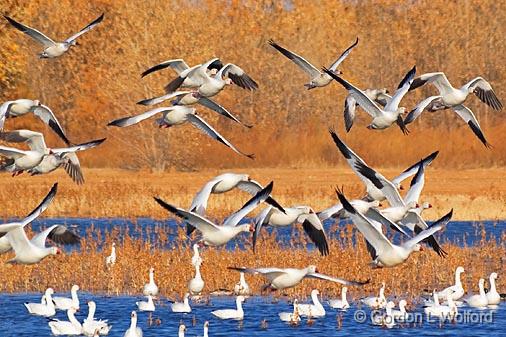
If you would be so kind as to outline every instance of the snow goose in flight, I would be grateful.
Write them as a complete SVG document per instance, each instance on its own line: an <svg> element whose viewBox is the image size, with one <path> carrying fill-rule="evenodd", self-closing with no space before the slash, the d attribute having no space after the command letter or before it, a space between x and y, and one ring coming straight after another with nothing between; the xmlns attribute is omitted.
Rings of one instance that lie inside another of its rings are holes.
<svg viewBox="0 0 506 337"><path fill-rule="evenodd" d="M312 289L311 294L312 304L299 304L299 313L301 316L312 317L324 317L326 314L325 310L321 302L319 301L318 296L321 293L316 289Z"/></svg>
<svg viewBox="0 0 506 337"><path fill-rule="evenodd" d="M162 117L156 120L156 122L160 128L164 127L166 128L183 124L188 122L210 137L218 141L231 149L235 152L254 160L254 154L247 154L239 150L212 127L203 119L197 115L196 109L185 106L177 105L176 106L156 108L135 116L126 117L115 120L109 123L108 126L125 127L133 125L158 114L162 113Z"/></svg>
<svg viewBox="0 0 506 337"><path fill-rule="evenodd" d="M244 312L242 306L243 301L244 302L245 298L242 296L237 296L236 301L236 309L225 309L212 311L211 314L221 319L231 319L242 320L244 317Z"/></svg>
<svg viewBox="0 0 506 337"><path fill-rule="evenodd" d="M192 310L189 303L189 297L190 295L191 294L187 293L184 295L183 302L175 302L171 304L171 311L177 313L190 313Z"/></svg>
<svg viewBox="0 0 506 337"><path fill-rule="evenodd" d="M350 131L353 125L355 119L356 113L356 108L358 104L353 94L349 94L345 99L344 114L344 120L345 124L346 132ZM391 99L392 98L388 93L388 89L385 88L381 89L367 89L362 92L372 101L379 104L384 108Z"/></svg>
<svg viewBox="0 0 506 337"><path fill-rule="evenodd" d="M98 329L98 335L108 335L108 334L112 327L111 325L108 325L107 320L95 320L94 316L96 309L96 305L94 301L88 301L88 314L87 318L83 321L82 326L83 330L83 334L87 336L92 336Z"/></svg>
<svg viewBox="0 0 506 337"><path fill-rule="evenodd" d="M332 77L325 73L321 71L302 57L301 56L282 47L278 44L272 40L269 40L269 44L278 51L298 66L305 72L310 76L310 82L304 85L308 90L319 87L325 87L332 81ZM333 73L338 75L343 73L337 69L342 62L346 59L351 52L354 47L358 44L359 39L357 37L355 42L345 50L333 64L329 68Z"/></svg>
<svg viewBox="0 0 506 337"><path fill-rule="evenodd" d="M69 146L70 142L65 134L62 127L53 113L50 108L42 104L38 100L22 99L11 101L7 101L0 106L0 130L3 130L4 123L7 118L13 118L32 113L46 124Z"/></svg>
<svg viewBox="0 0 506 337"><path fill-rule="evenodd" d="M188 282L188 286L189 290L192 295L200 295L203 289L205 284L200 272L201 262L199 263L194 264L195 270L195 276Z"/></svg>
<svg viewBox="0 0 506 337"><path fill-rule="evenodd" d="M448 287L441 291L437 293L437 297L443 299L441 300L445 301L449 298L450 298L455 301L456 301L463 297L464 295L464 289L461 280L461 274L465 272L464 268L462 266L458 266L455 271L455 282L453 286Z"/></svg>
<svg viewBox="0 0 506 337"><path fill-rule="evenodd" d="M2 165L0 169L4 171L13 172L13 176L23 173L25 170L34 175L48 173L54 171L62 165L69 176L78 184L84 183L84 179L81 170L79 161L75 152L87 150L95 147L104 142L106 138L96 140L64 148L48 148L45 143L44 137L41 133L28 130L14 130L16 131L5 132L0 134L0 139L10 142L19 143L25 143L29 146L30 150L22 150L4 146L0 146L0 154L8 158L7 162Z"/></svg>
<svg viewBox="0 0 506 337"><path fill-rule="evenodd" d="M438 150L425 158L411 166L405 170L391 181L388 181L386 178L366 164L366 162L349 148L339 137L335 131L331 129L329 131L335 144L346 160L351 168L363 182L366 186L367 196L368 199L382 201L386 199L388 192L389 198L388 200L401 199L398 192L395 193L391 187L392 185L396 189L402 189L401 182L407 178L416 174L420 165L425 167L431 163L438 155ZM401 203L401 200L397 200L396 203Z"/></svg>
<svg viewBox="0 0 506 337"><path fill-rule="evenodd" d="M25 302L24 304L30 314L38 316L50 317L55 315L56 311L54 304L52 300L52 295L54 294L54 290L51 288L47 288L43 297L46 303L29 303Z"/></svg>
<svg viewBox="0 0 506 337"><path fill-rule="evenodd" d="M16 222L0 225L0 233L7 233L6 236L15 253L15 257L7 262L9 263L30 264L34 264L39 262L47 256L52 255L60 254L61 250L57 247L45 247L46 239L51 236L58 242L65 243L69 242L71 243L76 241L77 236L67 230L65 226L54 225L36 235L29 241L24 229L25 226L33 221L47 208L54 198L57 190L57 184L54 184L50 191L37 208L32 211L28 216L19 222Z"/></svg>
<svg viewBox="0 0 506 337"><path fill-rule="evenodd" d="M273 186L273 182L271 182L248 201L244 205L243 207L224 220L222 227L217 225L211 221L196 213L172 206L159 198L155 197L156 202L168 211L181 218L194 227L202 234L202 238L200 242L209 246L220 246L225 244L234 238L239 234L243 232L250 232L254 231L254 227L249 224L238 225L240 221L268 197L271 193Z"/></svg>
<svg viewBox="0 0 506 337"><path fill-rule="evenodd" d="M273 290L281 290L293 287L299 284L303 279L308 278L324 280L349 286L353 285L360 286L369 283L369 279L366 282L350 281L325 275L318 272L316 266L312 265L300 269L294 268L277 268L275 267L261 268L229 267L227 268L241 272L253 274L259 274L267 279L268 283L263 286L262 290L270 289Z"/></svg>
<svg viewBox="0 0 506 337"><path fill-rule="evenodd" d="M141 337L143 336L143 332L141 328L137 326L137 315L136 311L132 311L131 314L131 322L130 326L125 332L123 336L124 337Z"/></svg>
<svg viewBox="0 0 506 337"><path fill-rule="evenodd" d="M367 241L374 249L373 265L379 267L393 267L402 263L408 259L412 252L423 250L420 242L443 228L451 218L453 210L442 218L435 222L428 228L422 231L411 239L404 242L400 245L393 244L385 235L380 228L376 226L364 215L356 211L341 192L336 191L339 199L343 205L344 209L348 212L353 222L364 236Z"/></svg>
<svg viewBox="0 0 506 337"><path fill-rule="evenodd" d="M77 33L68 38L62 42L56 42L39 31L35 29L20 23L9 17L4 15L4 16L12 26L31 37L33 39L42 44L44 48L43 52L39 54L40 58L53 58L61 56L70 49L70 47L78 45L77 38L92 29L102 21L105 14L101 14L100 16L91 22Z"/></svg>
<svg viewBox="0 0 506 337"><path fill-rule="evenodd" d="M153 296L157 296L158 294L159 289L154 280L154 269L152 266L149 270L149 282L144 285L143 289L143 293L145 296L149 296L149 295Z"/></svg>
<svg viewBox="0 0 506 337"><path fill-rule="evenodd" d="M331 307L335 309L345 310L349 308L351 306L350 305L347 299L347 287L342 287L341 295L341 299L329 300L328 302L330 306Z"/></svg>
<svg viewBox="0 0 506 337"><path fill-rule="evenodd" d="M77 291L79 290L79 286L74 284L71 288L71 298L58 296L54 296L53 299L56 309L65 311L71 308L72 307L78 310L79 310L80 306L79 297L78 299Z"/></svg>
<svg viewBox="0 0 506 337"><path fill-rule="evenodd" d="M180 87L185 88L198 88L202 83L199 79L189 76L185 76L188 72L189 69L193 69L195 66L190 68L184 60L180 59L170 59L162 62L148 69L141 74L141 77L144 77L152 73L163 69L170 68L174 70L177 73L178 77L165 86L165 91L168 93L174 92L176 90ZM217 71L223 67L222 62L216 58L211 60L211 62L206 63L206 72L213 71Z"/></svg>
<svg viewBox="0 0 506 337"><path fill-rule="evenodd" d="M252 128L253 126L249 124L246 124L241 121L234 115L222 106L209 98L198 95L199 94L195 92L185 91L178 91L160 96L142 100L136 103L138 104L148 106L158 104L171 99L172 105L180 105L187 106L192 105L199 104L209 109L214 111L223 116L239 124L248 128Z"/></svg>
<svg viewBox="0 0 506 337"><path fill-rule="evenodd" d="M488 147L489 145L473 112L463 104L470 93L474 93L480 100L491 107L496 110L501 110L503 106L497 97L492 87L486 80L481 77L477 77L467 83L458 89L452 86L443 72L438 72L434 73L426 73L415 79L411 85L410 90L415 89L427 83L433 84L439 92L439 95L431 96L421 101L405 118L404 123L408 124L412 122L426 109L433 111L448 109L453 109L467 124L484 145Z"/></svg>
<svg viewBox="0 0 506 337"><path fill-rule="evenodd" d="M261 184L254 180L247 174L225 173L215 177L205 184L201 190L196 194L190 206L189 210L198 214L204 217L207 206L208 200L211 194L218 194L225 193L237 188L250 194L250 195L254 195L259 192L263 188ZM265 202L284 212L284 208L269 195ZM191 234L193 227L187 225L187 234Z"/></svg>
<svg viewBox="0 0 506 337"><path fill-rule="evenodd" d="M321 254L325 256L329 254L329 247L323 225L311 207L307 206L299 206L288 208L284 208L285 213L271 206L267 206L255 219L255 228L253 236L253 249L255 250L257 239L262 227L265 225L276 227L289 226L297 223L301 223L304 230L311 240L319 250Z"/></svg>
<svg viewBox="0 0 506 337"><path fill-rule="evenodd" d="M72 307L67 310L67 314L69 321L62 321L55 319L51 320L48 324L50 328L53 335L64 335L68 336L73 335L82 335L83 331L81 323L75 318L75 314L78 309Z"/></svg>
<svg viewBox="0 0 506 337"><path fill-rule="evenodd" d="M136 305L139 311L152 312L156 311L155 310L155 305L153 301L153 297L150 295L147 296L147 301L138 301L137 300Z"/></svg>
<svg viewBox="0 0 506 337"><path fill-rule="evenodd" d="M476 294L468 297L464 299L467 304L472 307L479 308L486 308L488 304L488 299L485 292L484 288L484 284L485 280L481 277L479 280L479 294ZM448 298L451 299L451 297Z"/></svg>
<svg viewBox="0 0 506 337"><path fill-rule="evenodd" d="M382 108L372 101L364 92L338 76L328 69L323 70L339 83L354 97L356 101L366 112L370 114L373 119L371 123L368 127L370 129L385 129L396 123L405 135L409 132L406 127L401 116L405 111L405 107L399 107L401 100L408 91L416 72L416 66L414 66L405 76L401 81L396 91L389 102Z"/></svg>
<svg viewBox="0 0 506 337"><path fill-rule="evenodd" d="M341 219L346 218L346 213L343 209L342 204L339 203L321 211L316 213L321 222L330 218L334 218ZM374 208L381 207L381 203L377 200L368 201L360 199L355 199L350 201L350 202L360 213L365 214L370 208Z"/></svg>
<svg viewBox="0 0 506 337"><path fill-rule="evenodd" d="M489 290L486 294L487 299L489 307L490 306L495 306L499 304L501 299L499 294L496 289L496 286L495 281L498 277L497 273L493 272L492 274L491 272L489 279L490 285Z"/></svg>

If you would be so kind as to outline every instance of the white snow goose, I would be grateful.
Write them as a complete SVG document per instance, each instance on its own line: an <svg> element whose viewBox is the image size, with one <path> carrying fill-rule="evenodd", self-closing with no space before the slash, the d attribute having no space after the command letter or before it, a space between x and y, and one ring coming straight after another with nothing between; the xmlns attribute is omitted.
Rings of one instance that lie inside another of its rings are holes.
<svg viewBox="0 0 506 337"><path fill-rule="evenodd" d="M489 290L486 294L489 306L495 306L499 304L501 299L499 294L496 289L496 286L495 281L498 277L498 273L494 272L492 273L491 273L489 278L490 286Z"/></svg>
<svg viewBox="0 0 506 337"><path fill-rule="evenodd" d="M343 219L347 217L342 205L339 203L321 211L316 213L321 222L331 218ZM359 211L363 214L367 213L370 208L377 208L382 206L381 203L377 200L368 201L360 199L349 200L351 204Z"/></svg>
<svg viewBox="0 0 506 337"><path fill-rule="evenodd" d="M451 297L452 301L456 301L458 300L464 296L464 289L461 280L461 274L465 272L464 268L462 266L458 266L455 271L455 282L453 286L448 287L441 291L437 293L438 298L440 298L444 301Z"/></svg>
<svg viewBox="0 0 506 337"><path fill-rule="evenodd" d="M184 295L183 302L175 302L171 304L171 311L175 313L189 313L192 311L191 307L189 303L189 298L190 294L188 293L187 293Z"/></svg>
<svg viewBox="0 0 506 337"><path fill-rule="evenodd" d="M335 74L331 70L325 69L323 70L344 87L355 99L358 104L373 118L368 127L370 129L385 129L396 123L404 134L410 133L408 132L401 115L405 112L405 107L399 107L401 100L408 91L416 73L416 66L414 66L405 76L401 81L395 93L387 104L382 108L368 97L364 92L345 80Z"/></svg>
<svg viewBox="0 0 506 337"><path fill-rule="evenodd" d="M318 217L312 208L308 206L299 206L288 208L284 208L284 213L278 209L268 205L255 219L255 230L253 236L253 249L255 252L256 243L262 227L265 225L276 227L289 226L296 223L302 223L303 229L318 249L321 255L325 256L329 254L329 247L323 225Z"/></svg>
<svg viewBox="0 0 506 337"><path fill-rule="evenodd" d="M312 265L300 269L294 268L278 268L274 267L260 268L230 267L227 268L241 272L261 275L267 279L268 283L262 287L262 291L267 289L274 290L281 290L293 287L299 284L303 279L308 278L324 280L349 286L353 285L360 286L366 284L370 281L368 280L364 282L350 281L325 275L318 272L316 266Z"/></svg>
<svg viewBox="0 0 506 337"><path fill-rule="evenodd" d="M74 309L79 310L80 306L79 297L78 299L77 291L79 290L79 286L74 284L71 288L71 298L64 297L58 296L54 296L53 299L56 309L65 311L71 308L76 308Z"/></svg>
<svg viewBox="0 0 506 337"><path fill-rule="evenodd" d="M382 309L386 307L387 301L384 293L385 291L386 285L383 281L379 291L379 295L377 296L371 296L360 299L360 302L364 304L373 309Z"/></svg>
<svg viewBox="0 0 506 337"><path fill-rule="evenodd" d="M304 85L308 90L319 87L325 87L332 81L332 77L325 73L320 71L320 70L305 59L299 55L284 48L272 40L269 40L269 45L270 45L294 63L306 73L310 76L310 81ZM332 72L338 75L343 73L337 69L340 65L348 56L351 52L353 48L357 45L359 41L358 36L354 43L345 50L338 58L329 68Z"/></svg>
<svg viewBox="0 0 506 337"><path fill-rule="evenodd" d="M346 160L351 168L363 182L366 186L367 195L367 199L382 201L386 199L387 195L389 196L389 203L391 199L395 203L402 203L402 201L397 190L397 194L391 189L392 184L395 189L403 189L401 182L411 176L415 175L421 165L425 168L436 158L439 152L438 151L434 152L408 168L396 177L390 181L378 172L373 169L360 157L342 141L334 130L330 129L329 132L335 144Z"/></svg>
<svg viewBox="0 0 506 337"><path fill-rule="evenodd" d="M179 217L197 229L202 235L201 243L208 246L220 246L225 244L234 238L239 234L243 232L254 232L254 227L249 224L239 225L239 222L248 214L252 211L270 195L273 187L273 181L261 190L247 202L245 203L243 207L224 220L222 227L196 213L172 206L159 198L155 197L156 202L170 212Z"/></svg>
<svg viewBox="0 0 506 337"><path fill-rule="evenodd" d="M326 313L324 308L321 302L319 301L318 296L321 293L316 289L312 289L311 294L312 304L299 304L298 307L299 313L301 316L312 317L314 318L319 317L324 317Z"/></svg>
<svg viewBox="0 0 506 337"><path fill-rule="evenodd" d="M298 309L298 300L294 298L293 305L293 312L282 312L278 314L279 317L281 321L290 323L291 324L298 324L301 320Z"/></svg>
<svg viewBox="0 0 506 337"><path fill-rule="evenodd" d="M408 124L412 122L426 109L433 111L448 109L452 109L466 122L473 132L485 146L490 147L475 116L471 110L463 104L470 93L474 93L480 100L491 107L496 110L501 110L503 106L489 83L481 77L477 77L467 83L460 88L455 88L451 85L446 76L443 72L437 72L435 73L426 73L415 79L411 85L410 90L415 89L427 83L433 84L439 92L439 95L429 97L420 102L408 115L405 119L403 123Z"/></svg>
<svg viewBox="0 0 506 337"><path fill-rule="evenodd" d="M423 250L420 242L443 228L448 223L452 216L453 210L424 230L412 238L404 242L400 245L393 244L385 235L382 231L380 226L379 228L369 219L364 215L356 211L341 192L336 191L339 199L343 205L344 209L349 213L350 217L357 228L364 236L367 241L373 249L370 253L373 260L372 264L377 267L393 267L402 263L408 259L412 252ZM394 222L390 225L395 227Z"/></svg>
<svg viewBox="0 0 506 337"><path fill-rule="evenodd" d="M448 299L448 305L440 305L436 291L434 289L434 302L431 306L426 306L424 309L425 314L429 317L437 317L443 320L452 320L458 313L458 309L455 303L450 296Z"/></svg>
<svg viewBox="0 0 506 337"><path fill-rule="evenodd" d="M149 282L144 285L143 290L143 294L146 296L150 295L153 296L157 296L158 294L159 289L154 280L154 269L152 266L149 270Z"/></svg>
<svg viewBox="0 0 506 337"><path fill-rule="evenodd" d="M225 193L237 188L250 194L250 195L254 195L263 189L262 185L253 179L247 174L225 173L215 177L206 183L202 188L195 196L190 206L189 210L198 214L204 217L209 198L211 194L218 194ZM283 207L275 200L270 196L264 201L267 203L284 212ZM194 228L191 226L187 226L187 234L190 235Z"/></svg>
<svg viewBox="0 0 506 337"><path fill-rule="evenodd" d="M150 295L147 296L147 301L138 301L137 300L136 305L139 311L152 312L156 311L155 310L155 305L153 301L153 297Z"/></svg>
<svg viewBox="0 0 506 337"><path fill-rule="evenodd" d="M248 128L252 128L253 126L249 124L245 124L234 115L225 108L218 103L214 101L209 98L201 96L197 92L183 91L178 91L164 95L142 100L137 102L137 104L149 106L161 103L167 100L172 99L171 101L172 105L178 105L187 106L192 105L199 104L209 109L214 111L223 116L243 126Z"/></svg>
<svg viewBox="0 0 506 337"><path fill-rule="evenodd" d="M0 134L0 139L10 142L19 143L25 143L29 146L30 150L22 150L10 147L0 146L0 154L8 158L7 162L0 167L0 170L4 171L13 172L13 176L21 174L24 170L33 175L44 174L49 173L62 166L70 177L78 184L82 184L84 181L79 161L77 157L76 152L87 150L95 147L103 143L107 139L104 138L64 148L48 148L45 143L44 137L41 133L28 130L16 130Z"/></svg>
<svg viewBox="0 0 506 337"><path fill-rule="evenodd" d="M347 287L342 287L341 295L341 299L339 299L329 300L328 302L331 307L335 309L345 310L349 308L351 306L350 305L347 299Z"/></svg>
<svg viewBox="0 0 506 337"><path fill-rule="evenodd" d="M395 306L394 302L393 301L389 301L388 303L387 301L385 308L385 312L384 312L380 314L371 315L371 321L373 325L377 325L388 328L392 328L395 324L395 320L393 316L393 310L392 310Z"/></svg>
<svg viewBox="0 0 506 337"><path fill-rule="evenodd" d="M116 245L113 241L111 248L111 254L106 257L105 262L108 267L113 267L116 262L116 257L117 259L116 252Z"/></svg>
<svg viewBox="0 0 506 337"><path fill-rule="evenodd" d="M203 262L203 260L200 255L199 249L199 245L196 243L194 244L193 245L193 251L194 253L191 260L191 264L194 266L201 265Z"/></svg>
<svg viewBox="0 0 506 337"><path fill-rule="evenodd" d="M237 295L247 296L251 295L251 291L250 288L245 279L245 274L242 272L240 272L240 278L239 282L235 284L234 289L234 294Z"/></svg>
<svg viewBox="0 0 506 337"><path fill-rule="evenodd" d="M48 324L50 328L53 335L68 335L66 336L75 335L82 335L83 331L81 323L75 318L75 314L78 309L72 307L67 310L67 314L69 321L62 321L55 319L51 320Z"/></svg>
<svg viewBox="0 0 506 337"><path fill-rule="evenodd" d="M481 277L479 280L479 294L476 294L468 297L464 299L467 304L472 307L479 308L486 308L488 304L488 299L485 292L484 288L484 284L485 280Z"/></svg>
<svg viewBox="0 0 506 337"><path fill-rule="evenodd" d="M112 326L107 323L107 320L95 320L94 316L96 309L96 305L94 301L88 301L88 315L85 319L82 324L83 334L87 336L94 336L94 333L97 332L97 335L108 335L112 327Z"/></svg>
<svg viewBox="0 0 506 337"><path fill-rule="evenodd" d="M0 106L0 131L3 130L4 123L7 118L15 118L30 113L32 113L50 127L67 145L71 144L56 117L49 107L42 104L39 100L23 99L19 99L12 101L7 101Z"/></svg>
<svg viewBox="0 0 506 337"><path fill-rule="evenodd" d="M56 310L54 304L52 300L52 295L54 294L54 290L51 288L47 288L42 298L41 303L31 303L25 302L24 304L30 314L38 316L49 317L56 315Z"/></svg>
<svg viewBox="0 0 506 337"><path fill-rule="evenodd" d="M189 290L192 295L200 295L203 289L205 284L200 271L201 263L196 263L195 265L194 263L195 271L195 276L188 282L188 286Z"/></svg>
<svg viewBox="0 0 506 337"><path fill-rule="evenodd" d="M184 324L180 324L178 330L178 337L185 337L186 327Z"/></svg>
<svg viewBox="0 0 506 337"><path fill-rule="evenodd" d="M399 310L392 310L392 316L393 316L395 320L402 321L406 321L407 317L408 319L408 314L406 310L407 301L403 299L399 301Z"/></svg>
<svg viewBox="0 0 506 337"><path fill-rule="evenodd" d="M156 120L156 122L160 128L167 128L174 126L181 125L188 122L210 137L218 141L231 149L235 152L254 160L254 155L242 152L220 134L202 118L197 115L196 109L180 105L175 106L156 108L135 116L124 117L110 122L107 126L125 127L133 125L158 114L162 113L162 117Z"/></svg>
<svg viewBox="0 0 506 337"><path fill-rule="evenodd" d="M16 256L7 263L34 264L39 262L47 256L60 254L61 250L57 247L45 247L45 243L48 237L52 238L55 242L62 243L75 243L79 238L73 233L67 230L66 226L54 225L36 235L30 241L24 230L25 226L37 218L49 205L55 197L57 189L57 183L53 185L50 191L40 204L25 218L19 222L16 222L0 225L0 233L7 233L6 236Z"/></svg>
<svg viewBox="0 0 506 337"><path fill-rule="evenodd" d="M141 328L137 326L137 315L136 311L132 311L131 314L131 322L130 326L125 332L123 336L124 337L141 337L143 336L143 332Z"/></svg>
<svg viewBox="0 0 506 337"><path fill-rule="evenodd" d="M242 296L237 296L236 301L236 309L225 309L212 311L211 314L221 319L228 319L243 320L244 316L244 312L242 306L243 301L244 302L245 298Z"/></svg>
<svg viewBox="0 0 506 337"><path fill-rule="evenodd" d="M345 98L344 115L344 120L346 132L350 131L353 125L355 119L356 113L356 107L359 106L356 100L352 94L350 94ZM392 98L389 94L389 91L385 88L381 89L367 89L362 92L372 101L380 105L384 108L387 104Z"/></svg>
<svg viewBox="0 0 506 337"><path fill-rule="evenodd" d="M77 33L61 42L56 42L39 31L16 21L8 16L4 16L10 24L20 31L26 34L39 43L43 45L44 49L42 53L39 54L40 58L53 58L61 56L70 49L70 47L78 45L77 38L92 29L102 21L105 14L101 14L100 16L91 22Z"/></svg>

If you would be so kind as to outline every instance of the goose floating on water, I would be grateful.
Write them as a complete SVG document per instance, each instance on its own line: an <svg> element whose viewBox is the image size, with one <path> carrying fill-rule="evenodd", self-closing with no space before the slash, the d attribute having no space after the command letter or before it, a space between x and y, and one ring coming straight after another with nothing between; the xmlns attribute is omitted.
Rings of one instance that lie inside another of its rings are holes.
<svg viewBox="0 0 506 337"><path fill-rule="evenodd" d="M221 319L230 319L243 320L244 316L244 312L242 306L243 301L244 302L245 298L242 296L237 296L236 301L236 309L225 309L212 311L211 314Z"/></svg>
<svg viewBox="0 0 506 337"><path fill-rule="evenodd" d="M55 304L56 309L61 310L65 310L65 311L71 308L71 307L77 309L75 310L79 310L80 304L77 292L79 290L79 286L74 284L71 288L71 298L56 296L52 297Z"/></svg>
<svg viewBox="0 0 506 337"><path fill-rule="evenodd" d="M145 296L149 296L149 295L153 296L157 296L158 294L158 287L155 282L154 279L154 269L152 266L149 270L149 282L144 285L143 289L143 293Z"/></svg>

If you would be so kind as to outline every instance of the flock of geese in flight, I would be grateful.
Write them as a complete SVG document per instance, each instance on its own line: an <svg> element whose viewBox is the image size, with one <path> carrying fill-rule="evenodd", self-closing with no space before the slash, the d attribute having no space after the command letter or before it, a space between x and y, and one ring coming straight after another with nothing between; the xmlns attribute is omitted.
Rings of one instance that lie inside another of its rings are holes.
<svg viewBox="0 0 506 337"><path fill-rule="evenodd" d="M155 196L155 201L170 213L183 221L189 236L195 231L201 234L191 262L195 269L195 277L190 280L188 292L181 303L172 303L171 311L183 313L191 312L190 296L199 296L205 287L200 272L201 259L198 248L204 246L223 246L243 232L253 232L253 250L257 249L262 226L281 227L300 224L319 252L324 256L329 254L329 245L323 222L328 219L350 219L364 238L374 268L393 267L406 262L411 255L429 245L441 258L447 255L434 235L448 224L453 214L451 209L430 225L423 218L423 211L433 206L421 201L426 171L438 155L437 151L415 163L393 179L388 179L368 164L357 154L331 129L329 133L338 150L366 187L366 195L350 200L341 189L336 189L337 204L318 212L308 205L284 207L273 196L273 182L263 186L246 174L224 173L210 180L196 195L189 208L179 207ZM343 78L339 68L359 42L358 38L327 68L319 69L301 56L270 40L268 44L291 61L309 76L309 82L303 85L309 90L326 86L336 81L348 92L344 106L344 123L347 133L352 129L358 106L373 118L367 128L382 130L396 124L405 135L409 132L407 128L423 111L454 110L486 147L490 146L473 112L464 105L470 93L497 111L503 107L488 81L478 76L459 88L453 88L443 72L427 73L417 77L415 65L404 76L391 97L387 89L360 89ZM247 128L252 128L213 99L229 85L236 85L245 90L257 90L260 85L244 70L234 63L224 63L216 57L199 64L189 66L183 59L170 59L143 71L142 77L167 68L173 69L177 76L166 85L162 95L138 101L139 105L150 106L168 102L167 106L157 107L137 115L120 118L110 122L108 126L129 127L157 115L156 123L161 129L189 123L238 154L253 159L254 155L243 152L231 143L197 113L201 105ZM52 110L38 100L17 99L5 102L0 107L0 138L7 143L25 143L29 150L0 145L0 154L4 159L0 169L15 176L26 172L32 175L47 174L62 167L77 184L85 183L77 153L94 148L105 142L105 138L77 144L71 142ZM62 253L57 246L46 247L48 239L57 244L77 244L80 237L64 226L54 225L28 239L24 228L44 212L56 196L58 186L56 182L47 195L33 211L20 221L0 225L0 254L13 250L15 255L9 262L21 264L35 264L48 256ZM244 274L260 275L267 280L261 291L276 291L296 286L306 278L318 279L343 285L341 299L329 301L330 307L346 310L350 305L347 299L347 287L365 285L368 281L347 280L321 273L312 265L304 268L250 267L229 267L240 272L240 280L235 289L237 309L216 310L211 314L222 319L244 319L242 303L251 293ZM77 284L71 289L72 298L53 297L54 290L48 287L39 303L26 303L29 314L51 317L59 310L67 310L68 321L51 320L48 324L54 335L107 335L112 327L107 321L94 319L95 302L89 301L89 315L82 324L74 316L79 307ZM480 294L469 297L462 303L457 302L465 295L459 278L464 268L458 267L454 285L440 292L434 291L433 302L426 302L425 313L441 317L457 313L457 305L466 303L473 308L499 304L500 299L495 288L496 272L490 276L490 291L485 295L483 278L479 284ZM59 58L78 45L77 39L104 21L103 13L77 33L59 43L35 29L4 15L11 25L43 46L40 58ZM252 196L242 207L218 224L206 217L206 208L211 195L225 193L236 188ZM3 131L6 120L31 113L46 124L66 145L61 148L47 147L43 133L28 130ZM295 299L293 312L279 314L281 320L296 324L301 316L320 317L325 315L325 310L318 298L319 292L315 289L311 294L314 304L301 304ZM386 300L383 285L378 296L361 299L363 303L373 308L385 308L385 315L400 319L405 315L406 300L400 302L400 311L393 310L394 304ZM407 92L431 83L439 93L425 98L410 111L400 105ZM139 311L153 312L158 291L151 267L149 281L142 290L148 300L135 303ZM126 337L142 337L142 330L137 325L137 311L131 312L131 327L124 333ZM244 219L262 204L267 205L251 222L244 223ZM111 269L116 262L115 244L105 262ZM393 231L403 238L402 244L397 244L387 237L387 231ZM401 196L402 182L411 177L408 192ZM208 334L209 321L204 324L204 337ZM186 326L180 325L179 335L184 336Z"/></svg>

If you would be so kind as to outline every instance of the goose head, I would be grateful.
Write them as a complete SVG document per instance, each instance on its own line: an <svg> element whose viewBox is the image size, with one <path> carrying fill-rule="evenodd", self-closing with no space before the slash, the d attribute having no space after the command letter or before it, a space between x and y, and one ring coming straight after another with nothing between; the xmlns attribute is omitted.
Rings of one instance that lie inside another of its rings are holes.
<svg viewBox="0 0 506 337"><path fill-rule="evenodd" d="M465 272L464 267L460 266L459 265L456 269L456 274L460 275L461 274Z"/></svg>
<svg viewBox="0 0 506 337"><path fill-rule="evenodd" d="M49 248L49 254L52 255L58 255L62 253L61 249L57 247L53 247Z"/></svg>
<svg viewBox="0 0 506 337"><path fill-rule="evenodd" d="M78 285L73 285L71 289L72 292L76 292L80 290L78 289L80 289Z"/></svg>
<svg viewBox="0 0 506 337"><path fill-rule="evenodd" d="M494 280L498 278L498 274L495 272L494 272L490 274L490 279L494 279Z"/></svg>
<svg viewBox="0 0 506 337"><path fill-rule="evenodd" d="M180 337L182 334L184 337L184 333L186 330L186 326L183 324L182 323L179 327L179 333Z"/></svg>

